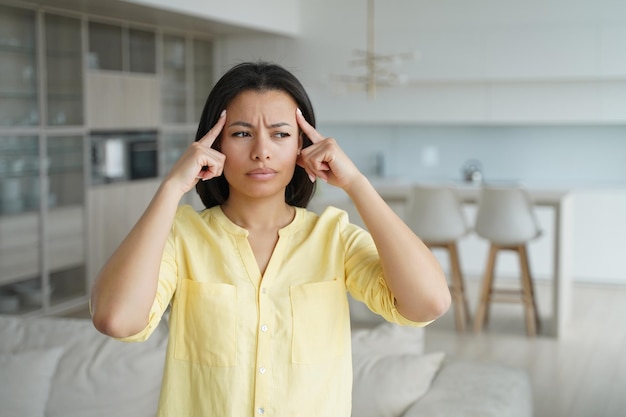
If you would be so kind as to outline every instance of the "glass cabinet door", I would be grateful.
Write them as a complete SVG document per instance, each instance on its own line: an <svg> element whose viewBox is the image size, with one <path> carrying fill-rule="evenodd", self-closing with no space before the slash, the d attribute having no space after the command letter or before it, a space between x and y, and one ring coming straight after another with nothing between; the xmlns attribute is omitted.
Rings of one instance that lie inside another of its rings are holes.
<svg viewBox="0 0 626 417"><path fill-rule="evenodd" d="M209 93L213 85L213 46L212 42L203 40L195 39L193 44L194 70L194 112L195 122L199 121L204 106Z"/></svg>
<svg viewBox="0 0 626 417"><path fill-rule="evenodd" d="M164 35L163 40L163 88L162 92L163 100L162 104L163 120L166 123L187 123L186 110L186 86L187 82L186 78L186 46L184 37Z"/></svg>
<svg viewBox="0 0 626 417"><path fill-rule="evenodd" d="M1 135L0 140L0 313L15 313L30 308L37 308L37 300L40 308L41 299L25 298L19 292L22 288L18 285L25 280L36 279L41 276L40 207L40 187L41 179L39 165L39 141L37 136L17 136Z"/></svg>
<svg viewBox="0 0 626 417"><path fill-rule="evenodd" d="M36 35L36 17L34 11L0 5L0 126L34 126L39 124L37 84Z"/></svg>
<svg viewBox="0 0 626 417"><path fill-rule="evenodd" d="M54 15L46 14L44 18L46 54L47 106L48 106L47 125L83 125L83 79L81 33L81 25L78 19Z"/></svg>
<svg viewBox="0 0 626 417"><path fill-rule="evenodd" d="M134 29L129 29L128 35L129 39L130 61L130 72L152 74L156 74L156 36L154 32Z"/></svg>
<svg viewBox="0 0 626 417"><path fill-rule="evenodd" d="M122 27L114 25L96 22L89 22L89 45L88 68L94 70L123 71L123 49L122 44L123 40L122 31Z"/></svg>
<svg viewBox="0 0 626 417"><path fill-rule="evenodd" d="M163 169L160 176L166 176L176 162L193 142L194 140L194 135L187 133L165 133L163 135L162 160L161 165Z"/></svg>
<svg viewBox="0 0 626 417"><path fill-rule="evenodd" d="M39 142L37 136L1 135L0 140L0 215L5 216L17 215L32 211L39 212Z"/></svg>
<svg viewBox="0 0 626 417"><path fill-rule="evenodd" d="M85 260L86 256L85 223L85 206L84 138L80 136L49 136L46 142L46 160L48 164L47 178L48 182L47 203L46 240L45 244L47 264L49 273L50 305L53 306L58 303L84 295L86 291L86 275Z"/></svg>

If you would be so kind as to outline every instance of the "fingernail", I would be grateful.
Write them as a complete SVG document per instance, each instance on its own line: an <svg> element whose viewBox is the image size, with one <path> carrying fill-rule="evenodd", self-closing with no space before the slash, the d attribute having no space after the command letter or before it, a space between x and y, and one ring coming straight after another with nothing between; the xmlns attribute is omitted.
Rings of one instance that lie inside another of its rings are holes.
<svg viewBox="0 0 626 417"><path fill-rule="evenodd" d="M312 174L310 174L308 175L311 182L314 183L316 179L316 176Z"/></svg>
<svg viewBox="0 0 626 417"><path fill-rule="evenodd" d="M225 109L221 112L220 117L220 118L224 117L226 115L226 111Z"/></svg>
<svg viewBox="0 0 626 417"><path fill-rule="evenodd" d="M297 113L297 114L301 116L304 114L302 112L298 107L296 111Z"/></svg>

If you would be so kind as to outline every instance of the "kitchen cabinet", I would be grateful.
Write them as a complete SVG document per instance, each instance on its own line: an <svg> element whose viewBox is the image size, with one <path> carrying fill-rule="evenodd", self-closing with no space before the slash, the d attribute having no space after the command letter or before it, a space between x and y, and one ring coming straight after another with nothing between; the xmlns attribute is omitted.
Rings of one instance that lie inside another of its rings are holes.
<svg viewBox="0 0 626 417"><path fill-rule="evenodd" d="M47 124L51 126L84 125L83 104L83 73L81 31L81 23L79 19L48 14L44 14L46 78L47 88Z"/></svg>
<svg viewBox="0 0 626 417"><path fill-rule="evenodd" d="M214 82L213 42L198 38L191 39L181 36L164 34L163 39L163 60L162 65L163 69L162 108L163 112L162 119L165 124L194 124L199 121L205 102Z"/></svg>
<svg viewBox="0 0 626 417"><path fill-rule="evenodd" d="M97 236L97 239L90 239L89 247L90 259L90 267L89 276L94 279L100 269L126 236L143 213L161 183L161 179L152 179L132 182L116 183L91 187L88 192L88 199L90 208L88 218L91 236Z"/></svg>
<svg viewBox="0 0 626 417"><path fill-rule="evenodd" d="M188 133L164 133L162 139L162 159L160 162L162 169L161 175L162 177L166 175L175 163L186 150L194 140L195 135ZM201 201L195 190L190 190L181 200L180 204L188 204L192 206L197 210L202 210L204 206Z"/></svg>
<svg viewBox="0 0 626 417"><path fill-rule="evenodd" d="M156 74L156 36L154 31L142 30L130 28L128 32L129 34L129 72L139 73Z"/></svg>
<svg viewBox="0 0 626 417"><path fill-rule="evenodd" d="M98 21L90 21L88 26L89 38L89 48L88 65L89 69L94 70L123 71L124 67L123 62L123 34L122 27L118 25L96 22Z"/></svg>
<svg viewBox="0 0 626 417"><path fill-rule="evenodd" d="M90 140L93 133L154 131L159 153L159 177L163 176L192 140L207 95L213 83L213 46L210 40L201 39L183 30L172 34L160 28L91 16L85 12L35 5L8 3L0 0L0 167L0 313L31 314L52 314L84 306L95 274L140 216L161 182L161 178L97 185L90 185L92 162ZM190 192L181 203L202 207L195 192Z"/></svg>
<svg viewBox="0 0 626 417"><path fill-rule="evenodd" d="M188 79L187 72L188 65L186 61L188 58L187 43L185 37L174 35L163 35L163 82L162 89L163 111L162 118L165 123L170 124L183 124L189 122L187 114Z"/></svg>
<svg viewBox="0 0 626 417"><path fill-rule="evenodd" d="M154 30L144 29L139 29L122 24L104 23L90 20L88 24L89 49L88 64L89 70L95 70L152 74L156 74L156 34Z"/></svg>
<svg viewBox="0 0 626 417"><path fill-rule="evenodd" d="M193 92L194 118L193 122L198 122L202 112L209 93L214 83L214 73L213 68L214 64L213 57L213 43L211 42L196 38L193 42L193 77L194 85Z"/></svg>
<svg viewBox="0 0 626 417"><path fill-rule="evenodd" d="M118 130L141 129L155 128L159 124L160 94L159 81L154 75L146 74L134 74L122 72L94 72L90 71L87 75L87 88L86 101L87 123L91 129Z"/></svg>
<svg viewBox="0 0 626 417"><path fill-rule="evenodd" d="M89 46L86 101L87 124L91 130L98 129L117 130L154 128L159 125L160 105L160 81L156 74L156 36L155 31L131 28L124 25L90 21L88 27L88 40Z"/></svg>
<svg viewBox="0 0 626 417"><path fill-rule="evenodd" d="M68 308L86 300L86 238L85 217L86 163L83 106L83 71L81 22L79 18L23 8L0 5L0 90L0 313L40 314Z"/></svg>
<svg viewBox="0 0 626 417"><path fill-rule="evenodd" d="M46 268L49 274L48 280L51 291L49 303L50 309L79 298L84 298L87 292L86 269L86 244L87 238L85 201L86 181L84 157L86 150L84 137L79 134L46 137L46 156L44 160L50 161L44 179L47 184L43 197L45 210L44 247L44 256Z"/></svg>
<svg viewBox="0 0 626 417"><path fill-rule="evenodd" d="M84 247L86 239L84 193L85 187L84 149L82 136L43 136L0 136L0 148L2 156L0 164L0 294L6 298L13 297L19 301L15 308L4 313L24 313L34 311L53 311L86 296L85 264L86 260Z"/></svg>
<svg viewBox="0 0 626 417"><path fill-rule="evenodd" d="M0 80L0 126L35 126L39 124L38 90L36 36L36 16L35 11L0 5L0 72L2 76Z"/></svg>
<svg viewBox="0 0 626 417"><path fill-rule="evenodd" d="M37 136L0 136L0 294L17 296L8 285L21 280L39 276L41 272L41 261L40 240L41 218L39 210L39 185L40 181L39 162L39 141Z"/></svg>

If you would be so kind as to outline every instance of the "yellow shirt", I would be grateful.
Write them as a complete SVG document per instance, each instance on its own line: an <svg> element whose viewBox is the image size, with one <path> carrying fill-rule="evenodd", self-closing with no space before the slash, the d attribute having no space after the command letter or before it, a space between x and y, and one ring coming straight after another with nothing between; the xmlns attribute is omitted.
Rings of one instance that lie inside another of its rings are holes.
<svg viewBox="0 0 626 417"><path fill-rule="evenodd" d="M260 272L247 238L247 231L231 222L217 206L197 214L189 205L179 209L163 255L157 294L151 313L148 327L138 334L123 340L144 341L157 325L171 301L170 332L159 409L159 417L253 417L349 417L351 412L351 391L352 379L349 312L346 290L391 322L410 325L424 325L404 319L395 309L393 297L384 280L377 252L370 234L349 222L345 212L331 207L319 215L297 207L294 221L279 231L279 238L263 277Z"/></svg>

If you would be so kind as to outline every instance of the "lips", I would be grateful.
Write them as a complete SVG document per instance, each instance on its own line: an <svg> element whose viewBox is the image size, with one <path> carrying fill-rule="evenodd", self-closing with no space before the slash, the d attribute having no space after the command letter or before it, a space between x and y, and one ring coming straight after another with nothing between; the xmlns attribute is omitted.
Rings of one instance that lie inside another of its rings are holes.
<svg viewBox="0 0 626 417"><path fill-rule="evenodd" d="M248 173L250 175L258 175L271 174L275 174L276 172L275 170L268 168L260 168L253 170Z"/></svg>
<svg viewBox="0 0 626 417"><path fill-rule="evenodd" d="M248 172L247 175L255 178L259 178L261 179L273 177L277 173L275 170L268 168L259 168Z"/></svg>

